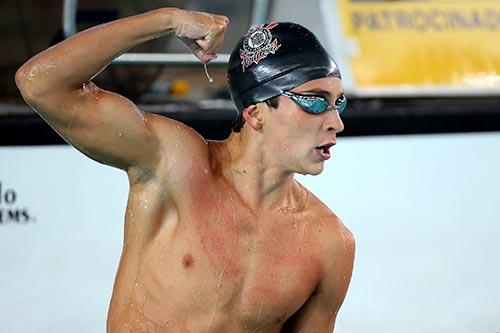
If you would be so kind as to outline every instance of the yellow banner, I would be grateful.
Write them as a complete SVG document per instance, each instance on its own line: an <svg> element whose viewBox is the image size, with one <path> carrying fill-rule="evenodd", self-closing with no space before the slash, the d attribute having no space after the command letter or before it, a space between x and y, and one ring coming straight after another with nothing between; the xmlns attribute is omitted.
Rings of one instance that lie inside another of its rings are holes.
<svg viewBox="0 0 500 333"><path fill-rule="evenodd" d="M456 0L398 1L338 0L345 37L354 42L351 63L354 81L358 88L368 88L407 85L416 86L489 87L500 87L500 1L492 0Z"/></svg>

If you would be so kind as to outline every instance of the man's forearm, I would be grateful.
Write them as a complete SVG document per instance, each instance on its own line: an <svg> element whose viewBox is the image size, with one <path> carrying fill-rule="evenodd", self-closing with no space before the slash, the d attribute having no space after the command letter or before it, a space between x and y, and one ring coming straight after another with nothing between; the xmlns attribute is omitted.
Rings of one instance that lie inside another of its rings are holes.
<svg viewBox="0 0 500 333"><path fill-rule="evenodd" d="M21 67L16 75L16 81L24 95L41 95L49 93L60 93L81 88L83 83L88 81L99 72L118 55L135 46L152 39L168 34L172 29L172 19L178 10L174 8L162 8L142 14L107 23L81 32L34 57Z"/></svg>

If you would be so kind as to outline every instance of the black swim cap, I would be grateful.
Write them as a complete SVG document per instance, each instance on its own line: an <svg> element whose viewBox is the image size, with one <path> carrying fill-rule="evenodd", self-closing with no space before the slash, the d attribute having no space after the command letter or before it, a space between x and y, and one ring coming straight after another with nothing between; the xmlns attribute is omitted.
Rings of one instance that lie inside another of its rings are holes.
<svg viewBox="0 0 500 333"><path fill-rule="evenodd" d="M331 76L340 77L340 72L336 64L314 34L304 27L298 24L286 22L274 22L261 25L250 29L238 42L231 55L228 66L228 81L230 93L239 113L247 106L270 99L279 95L283 92L294 88L311 80Z"/></svg>

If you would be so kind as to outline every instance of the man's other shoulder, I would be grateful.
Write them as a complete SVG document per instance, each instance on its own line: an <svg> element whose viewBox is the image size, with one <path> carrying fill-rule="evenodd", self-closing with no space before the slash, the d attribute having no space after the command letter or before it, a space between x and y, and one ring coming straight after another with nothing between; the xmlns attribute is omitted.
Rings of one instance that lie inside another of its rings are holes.
<svg viewBox="0 0 500 333"><path fill-rule="evenodd" d="M318 236L319 244L325 245L323 247L327 252L335 251L341 248L348 251L354 250L355 240L353 233L349 229L343 222L340 217L335 214L331 209L318 198L308 190L304 188L308 193L310 198L308 210L310 211L311 221L314 229L315 229Z"/></svg>

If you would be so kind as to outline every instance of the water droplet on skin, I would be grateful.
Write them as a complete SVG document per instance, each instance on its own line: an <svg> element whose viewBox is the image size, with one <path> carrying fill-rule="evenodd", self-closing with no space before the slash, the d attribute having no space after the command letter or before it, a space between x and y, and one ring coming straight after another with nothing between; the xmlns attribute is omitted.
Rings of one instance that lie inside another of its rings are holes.
<svg viewBox="0 0 500 333"><path fill-rule="evenodd" d="M122 132L119 132L118 134L121 138L123 136Z"/></svg>
<svg viewBox="0 0 500 333"><path fill-rule="evenodd" d="M26 76L27 80L31 81L35 75L35 68L36 67L32 68L30 72L26 75L28 76Z"/></svg>
<svg viewBox="0 0 500 333"><path fill-rule="evenodd" d="M208 169L204 169L204 172L207 176L208 172Z"/></svg>
<svg viewBox="0 0 500 333"><path fill-rule="evenodd" d="M88 83L83 83L82 88L82 93L84 94L88 94L89 92L89 88L87 84Z"/></svg>

